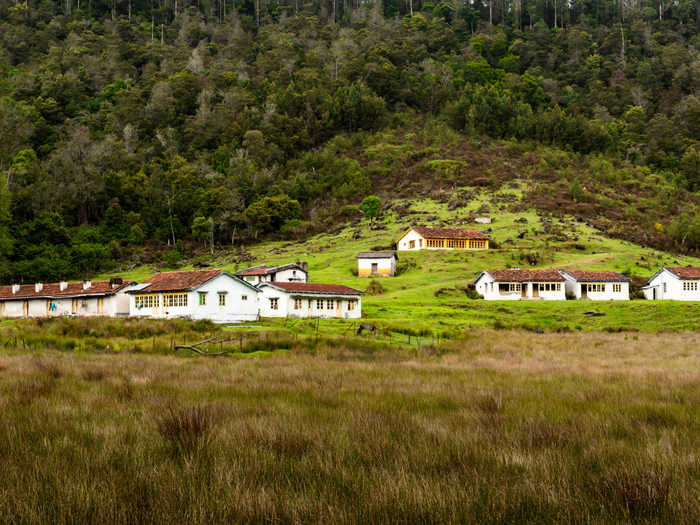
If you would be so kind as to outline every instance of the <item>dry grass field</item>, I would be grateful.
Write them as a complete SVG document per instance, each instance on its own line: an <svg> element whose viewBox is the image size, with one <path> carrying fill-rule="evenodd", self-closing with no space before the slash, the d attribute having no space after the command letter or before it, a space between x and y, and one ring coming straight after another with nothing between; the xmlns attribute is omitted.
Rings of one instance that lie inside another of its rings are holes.
<svg viewBox="0 0 700 525"><path fill-rule="evenodd" d="M440 347L404 348L356 339L279 340L261 357L210 358L145 352L23 351L6 349L0 356L0 523L564 523L700 523L700 438L698 412L700 397L700 335L695 333L625 334L594 333L542 334L482 329Z"/></svg>

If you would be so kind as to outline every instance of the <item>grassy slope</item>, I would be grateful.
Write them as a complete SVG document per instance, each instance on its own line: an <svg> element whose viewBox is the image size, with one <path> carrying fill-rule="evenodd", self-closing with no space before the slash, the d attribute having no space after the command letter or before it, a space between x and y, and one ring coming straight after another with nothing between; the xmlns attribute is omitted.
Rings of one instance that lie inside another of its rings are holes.
<svg viewBox="0 0 700 525"><path fill-rule="evenodd" d="M683 258L604 237L600 232L569 217L560 217L573 222L568 224L552 219L571 240L564 242L550 240L552 235L533 234L533 229L542 230L540 218L535 211L517 212L509 211L519 203L525 184L518 190L504 188L496 192L466 188L476 195L466 208L448 211L446 203L439 203L429 198L413 200L411 209L422 213L406 216L397 223L397 216L390 211L381 218L388 231L370 231L368 221L364 219L356 229L347 227L338 233L317 235L300 244L285 242L269 242L246 248L246 252L256 257L256 263L232 264L233 254L227 254L209 262L230 271L256 264L277 265L299 260L308 260L312 282L338 283L362 290L368 286L367 279L354 277L350 270L356 266L355 253L380 245L390 245L415 220L419 224L442 226L467 219L470 210L489 203L494 224L488 225L468 225L483 231L490 227L501 248L480 252L424 251L400 255L402 261L410 263L410 269L398 277L381 279L385 294L364 297L363 312L365 318L393 328L440 332L464 329L468 327L489 325L498 319L506 324L531 328L555 329L559 327L588 330L622 326L647 331L694 328L700 320L700 309L692 303L633 301L623 303L582 301L548 302L474 301L467 298L460 288L471 281L485 268L532 267L522 255L533 254L539 259L535 268L562 268L623 271L630 269L637 275L649 277L663 265L700 264L697 259ZM152 274L153 268L142 266L122 276L141 282ZM593 309L606 313L605 317L589 318L582 313ZM525 239L517 239L518 230L528 229ZM353 240L353 232L361 230L361 238ZM575 249L574 244L585 244L585 250ZM427 216L436 216L438 220L426 221ZM527 225L517 222L522 218L529 220ZM514 239L513 245L505 243L505 239Z"/></svg>

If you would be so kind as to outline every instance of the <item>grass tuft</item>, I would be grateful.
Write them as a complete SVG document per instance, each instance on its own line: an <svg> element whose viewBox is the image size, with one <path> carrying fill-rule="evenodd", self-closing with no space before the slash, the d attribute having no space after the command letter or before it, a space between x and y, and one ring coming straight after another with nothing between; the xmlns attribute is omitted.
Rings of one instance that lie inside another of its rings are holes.
<svg viewBox="0 0 700 525"><path fill-rule="evenodd" d="M177 456L189 454L209 445L216 425L216 419L211 408L205 405L197 405L192 407L178 408L171 407L157 421L157 430L161 437L165 440L173 454Z"/></svg>
<svg viewBox="0 0 700 525"><path fill-rule="evenodd" d="M615 506L623 511L627 518L633 522L643 522L660 517L668 511L669 498L671 489L671 476L667 473L653 468L638 470L634 470L628 466L620 466L612 469L605 474L602 486L602 497L604 501L613 502Z"/></svg>

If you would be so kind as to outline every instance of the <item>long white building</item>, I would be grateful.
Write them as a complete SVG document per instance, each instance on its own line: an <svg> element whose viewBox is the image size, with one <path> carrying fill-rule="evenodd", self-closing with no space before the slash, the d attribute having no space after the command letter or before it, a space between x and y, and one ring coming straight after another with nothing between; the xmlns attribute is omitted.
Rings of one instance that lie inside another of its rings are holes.
<svg viewBox="0 0 700 525"><path fill-rule="evenodd" d="M700 267L686 266L688 267L664 267L654 274L647 282L647 286L641 288L647 299L654 300L664 300L662 299L685 301L700 301Z"/></svg>
<svg viewBox="0 0 700 525"><path fill-rule="evenodd" d="M132 281L124 281L118 277L108 281L63 282L47 284L39 283L23 285L18 284L0 287L0 317L53 317L71 315L86 317L99 316L110 317L129 316L129 298L125 292L136 284Z"/></svg>
<svg viewBox="0 0 700 525"><path fill-rule="evenodd" d="M484 270L473 282L477 292L484 296L485 300L565 300L564 278L555 270L524 270L517 268L497 270Z"/></svg>
<svg viewBox="0 0 700 525"><path fill-rule="evenodd" d="M361 298L365 293L342 285L328 284L299 283L279 282L269 283L265 282L258 285L260 292L260 307L261 317L311 317L361 319Z"/></svg>
<svg viewBox="0 0 700 525"><path fill-rule="evenodd" d="M577 299L604 300L629 300L629 278L615 271L589 271L567 270L560 270L561 275L566 279L565 287L566 291L574 293Z"/></svg>

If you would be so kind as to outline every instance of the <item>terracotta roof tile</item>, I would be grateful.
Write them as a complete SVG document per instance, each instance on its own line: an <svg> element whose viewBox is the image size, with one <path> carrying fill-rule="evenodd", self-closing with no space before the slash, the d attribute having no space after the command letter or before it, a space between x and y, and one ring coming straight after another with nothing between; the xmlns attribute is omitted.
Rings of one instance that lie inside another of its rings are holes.
<svg viewBox="0 0 700 525"><path fill-rule="evenodd" d="M498 282L563 282L565 279L555 270L524 270L509 269L505 270L484 270L489 274Z"/></svg>
<svg viewBox="0 0 700 525"><path fill-rule="evenodd" d="M248 269L240 270L235 273L235 275L240 276L247 276L266 275L266 271L269 267L262 267L264 268Z"/></svg>
<svg viewBox="0 0 700 525"><path fill-rule="evenodd" d="M700 279L700 267L686 266L688 267L666 267L665 269L682 279Z"/></svg>
<svg viewBox="0 0 700 525"><path fill-rule="evenodd" d="M615 271L583 271L565 270L563 271L578 281L594 281L601 282L624 281L630 281L629 278Z"/></svg>
<svg viewBox="0 0 700 525"><path fill-rule="evenodd" d="M442 228L420 227L412 227L413 230L417 232L426 239L437 239L442 238L476 240L490 240L486 235L479 231L474 229L454 228Z"/></svg>
<svg viewBox="0 0 700 525"><path fill-rule="evenodd" d="M111 289L109 281L100 281L92 282L89 289L83 291L83 282L69 282L66 290L60 291L60 283L56 283L44 284L43 289L39 292L35 292L35 284L30 284L20 285L20 289L18 293L12 294L12 286L4 286L0 287L0 299L45 298L81 296L111 295L131 285L135 281L124 280L121 285Z"/></svg>
<svg viewBox="0 0 700 525"><path fill-rule="evenodd" d="M204 270L176 271L158 273L152 277L144 281L143 284L149 283L151 285L141 290L143 293L156 292L161 292L190 291L201 285L224 272L222 269L208 269Z"/></svg>
<svg viewBox="0 0 700 525"><path fill-rule="evenodd" d="M356 294L363 295L365 293L343 285L329 284L303 283L281 282L276 282L267 284L287 291L293 292L328 293Z"/></svg>

